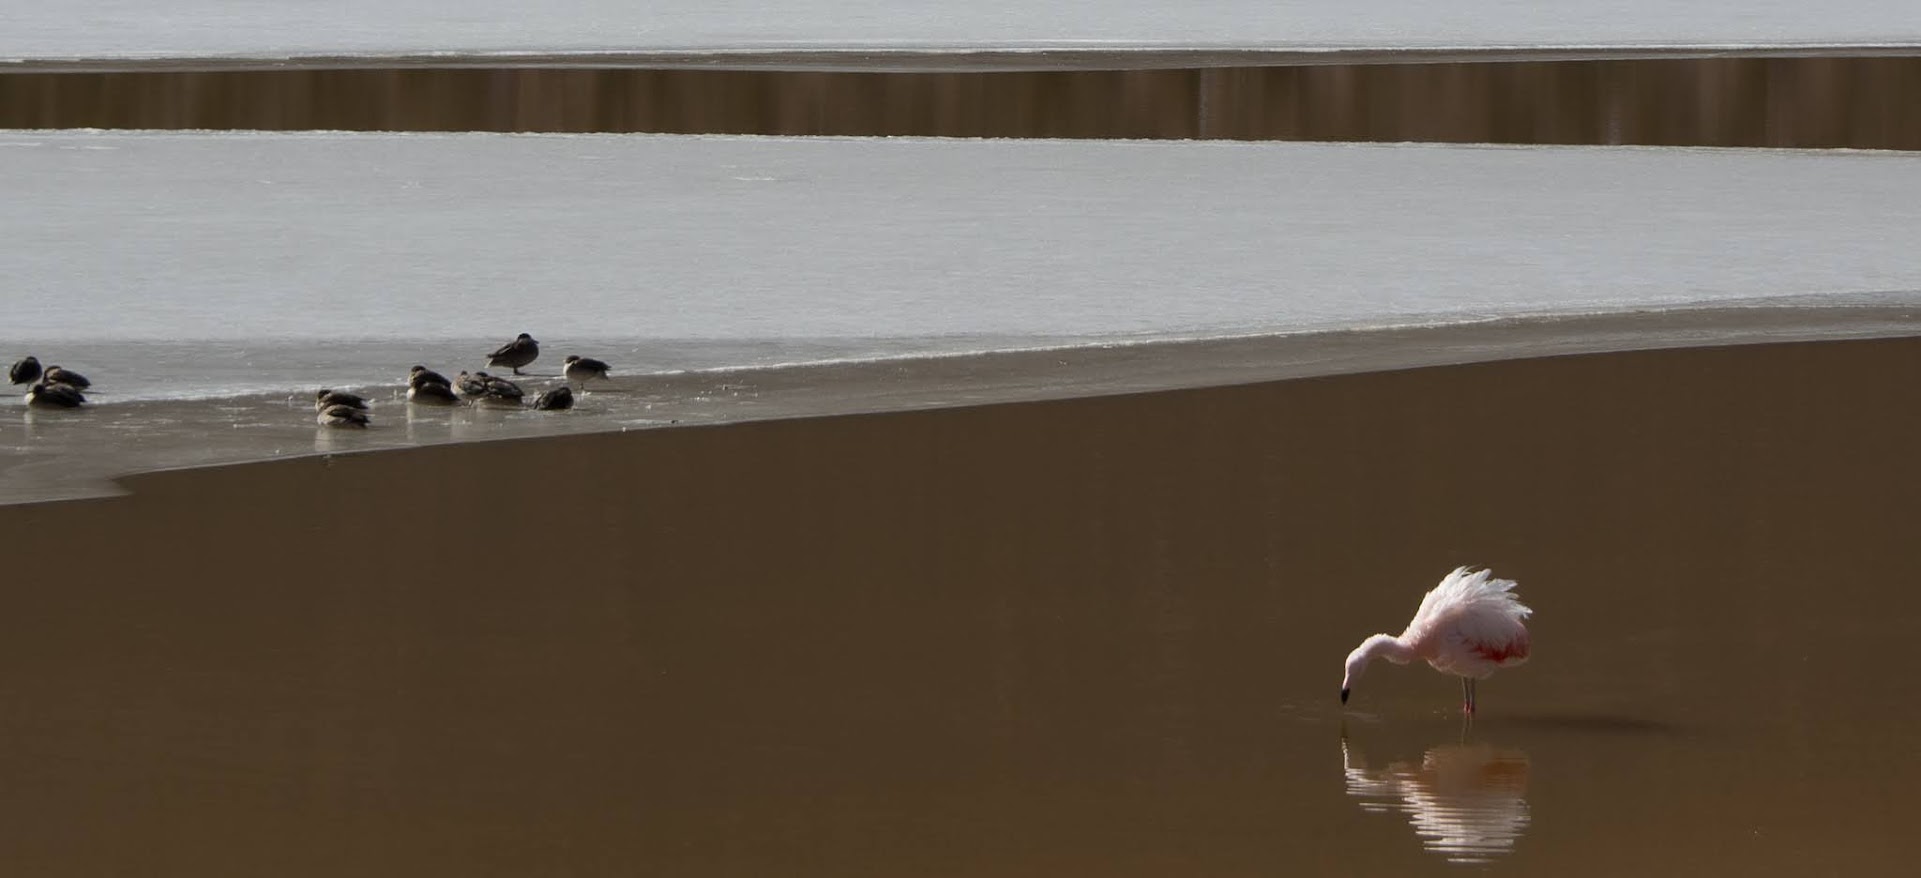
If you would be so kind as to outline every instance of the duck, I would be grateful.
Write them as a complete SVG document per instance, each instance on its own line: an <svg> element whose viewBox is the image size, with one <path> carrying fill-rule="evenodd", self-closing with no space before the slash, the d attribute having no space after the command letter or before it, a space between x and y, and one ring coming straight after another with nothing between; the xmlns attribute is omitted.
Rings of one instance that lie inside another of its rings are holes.
<svg viewBox="0 0 1921 878"><path fill-rule="evenodd" d="M320 389L316 395L315 410L323 410L329 407L338 405L365 411L368 407L365 400L361 395L328 389Z"/></svg>
<svg viewBox="0 0 1921 878"><path fill-rule="evenodd" d="M369 426L370 420L367 412L344 404L333 404L321 408L316 419L319 424L325 426L365 428Z"/></svg>
<svg viewBox="0 0 1921 878"><path fill-rule="evenodd" d="M417 388L423 384L430 383L451 387L453 383L446 377L421 365L414 365L409 371L408 383L410 388Z"/></svg>
<svg viewBox="0 0 1921 878"><path fill-rule="evenodd" d="M541 394L534 403L534 408L538 410L563 410L570 409L574 403L574 396L570 386L563 385Z"/></svg>
<svg viewBox="0 0 1921 878"><path fill-rule="evenodd" d="M9 376L11 383L15 385L30 384L35 382L42 376L43 371L40 363L35 356L29 355L13 364L10 369Z"/></svg>
<svg viewBox="0 0 1921 878"><path fill-rule="evenodd" d="M606 380L610 369L608 364L597 359L571 355L564 358L564 377L571 382L578 382L584 388L587 381L595 378Z"/></svg>
<svg viewBox="0 0 1921 878"><path fill-rule="evenodd" d="M26 403L30 406L44 408L75 408L81 406L86 400L80 389L68 384L42 381L33 384L25 396Z"/></svg>
<svg viewBox="0 0 1921 878"><path fill-rule="evenodd" d="M488 362L488 366L505 366L511 369L514 375L521 375L520 368L529 364L537 358L539 353L538 342L527 333L522 332L515 340L497 349L491 354Z"/></svg>
<svg viewBox="0 0 1921 878"><path fill-rule="evenodd" d="M476 396L487 402L518 404L524 398L524 392L520 386L509 380L482 371L474 373L469 380L470 386L478 388L463 390L470 396Z"/></svg>
<svg viewBox="0 0 1921 878"><path fill-rule="evenodd" d="M407 398L414 403L433 405L454 405L461 401L448 383L427 381L412 385L407 392Z"/></svg>
<svg viewBox="0 0 1921 878"><path fill-rule="evenodd" d="M66 385L81 390L85 390L91 386L91 382L83 375L63 368L57 365L46 367L42 377L46 383Z"/></svg>

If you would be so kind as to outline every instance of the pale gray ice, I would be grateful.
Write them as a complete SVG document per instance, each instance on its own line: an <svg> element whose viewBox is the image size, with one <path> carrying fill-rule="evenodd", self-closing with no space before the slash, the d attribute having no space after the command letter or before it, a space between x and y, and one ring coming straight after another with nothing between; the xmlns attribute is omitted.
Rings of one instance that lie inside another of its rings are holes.
<svg viewBox="0 0 1921 878"><path fill-rule="evenodd" d="M542 340L555 362L584 343L705 342L733 346L738 365L1170 337L1211 336L1715 304L1786 297L1885 305L1921 300L1921 155L1635 148L1500 148L1262 143L997 141L483 134L29 133L0 134L0 305L7 315L7 341L89 372L80 343L144 344L168 386L281 387L262 347L289 344L304 374L353 365L367 343L445 345L445 355L486 352L523 330ZM687 362L647 361L652 369L730 365L690 353ZM738 349L765 341L764 357Z"/></svg>
<svg viewBox="0 0 1921 878"><path fill-rule="evenodd" d="M61 3L0 0L0 59L275 57L419 54L635 52L861 48L904 51L998 48L1055 49L1151 49L1207 47L1322 49L1367 48L1637 46L1768 46L1921 43L1921 19L1912 0L1686 0L1586 0L1580 3L1539 0L1195 0L1177 3L1142 0L974 0L654 0L556 0L535 4L498 0L169 0L71 0Z"/></svg>

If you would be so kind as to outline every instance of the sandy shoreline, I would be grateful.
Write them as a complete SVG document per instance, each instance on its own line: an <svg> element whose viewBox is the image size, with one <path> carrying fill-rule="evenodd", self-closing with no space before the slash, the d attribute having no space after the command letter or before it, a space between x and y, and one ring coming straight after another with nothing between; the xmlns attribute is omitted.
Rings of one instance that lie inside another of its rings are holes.
<svg viewBox="0 0 1921 878"><path fill-rule="evenodd" d="M1758 875L1903 862L1902 809L1848 806L1921 781L1906 753L1921 712L1897 698L1921 562L1911 550L1921 412L1910 403L1921 341L1907 338L1605 353L1034 402L455 445L142 475L128 497L0 507L0 529L32 539L14 552L0 622L0 813L14 830L10 862L38 873L242 874L849 874L1228 873L1281 862L1387 875L1435 867L1402 820L1361 812L1341 794L1333 674L1354 638L1402 618L1438 569L1480 561L1519 579L1538 612L1536 663L1484 685L1480 736L1524 753L1533 823L1510 856L1520 871L1616 875L1649 848ZM1457 738L1447 681L1422 670L1380 670L1344 728L1378 760Z"/></svg>
<svg viewBox="0 0 1921 878"><path fill-rule="evenodd" d="M1603 352L1796 341L1895 337L1921 334L1921 309L1904 307L1785 307L1774 305L1491 320L1469 324L1112 344L955 356L623 376L597 385L574 410L560 415L485 407L438 408L407 405L399 385L356 387L375 402L373 430L316 429L305 394L113 404L79 412L39 412L10 401L21 427L0 433L0 505L117 494L113 479L142 472L461 443L653 429L682 424L710 424L1118 395L1455 364ZM560 383L550 375L522 380L531 393Z"/></svg>

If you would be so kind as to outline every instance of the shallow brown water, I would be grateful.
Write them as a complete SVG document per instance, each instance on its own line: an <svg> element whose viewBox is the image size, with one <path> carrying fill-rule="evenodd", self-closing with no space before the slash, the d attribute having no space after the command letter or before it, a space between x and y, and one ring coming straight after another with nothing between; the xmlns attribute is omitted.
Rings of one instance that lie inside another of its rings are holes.
<svg viewBox="0 0 1921 878"><path fill-rule="evenodd" d="M433 448L146 476L120 499L0 508L16 550L0 616L0 806L9 863L34 874L1244 875L1281 873L1886 874L1906 863L1921 721L1908 634L1921 619L1913 523L1921 506L1921 409L1911 404L1921 341L1899 340L1632 353L1438 368L1131 396ZM1367 633L1399 630L1433 580L1466 562L1492 564L1536 610L1534 661L1481 684L1482 716L1463 728L1454 681L1421 667L1373 669L1344 713L1335 698L1341 657Z"/></svg>

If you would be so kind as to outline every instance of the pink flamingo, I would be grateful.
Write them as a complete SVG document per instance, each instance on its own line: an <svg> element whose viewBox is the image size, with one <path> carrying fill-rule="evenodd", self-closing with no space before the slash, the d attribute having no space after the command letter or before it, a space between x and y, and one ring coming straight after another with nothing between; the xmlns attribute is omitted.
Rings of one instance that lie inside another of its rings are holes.
<svg viewBox="0 0 1921 878"><path fill-rule="evenodd" d="M1406 664L1417 658L1426 660L1435 670L1462 677L1463 712L1470 715L1475 711L1475 682L1501 668L1518 666L1528 660L1531 641L1522 620L1533 612L1512 594L1516 582L1493 578L1490 571L1458 567L1426 594L1409 627L1398 637L1380 633L1369 637L1347 656L1341 694L1342 704L1347 703L1352 687L1375 657L1384 658L1396 664Z"/></svg>

